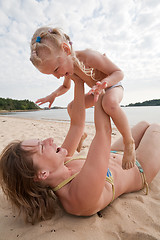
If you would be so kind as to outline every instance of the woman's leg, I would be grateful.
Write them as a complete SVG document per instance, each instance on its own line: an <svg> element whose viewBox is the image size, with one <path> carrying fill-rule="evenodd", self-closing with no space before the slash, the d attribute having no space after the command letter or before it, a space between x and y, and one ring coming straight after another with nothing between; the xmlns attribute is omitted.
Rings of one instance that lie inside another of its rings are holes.
<svg viewBox="0 0 160 240"><path fill-rule="evenodd" d="M151 124L147 129L142 139L141 140L139 145L136 151L136 157L137 159L140 163L145 173L147 182L150 183L159 171L160 169L160 125L158 124Z"/></svg>
<svg viewBox="0 0 160 240"><path fill-rule="evenodd" d="M111 117L117 128L121 134L123 138L124 148L124 152L122 164L122 168L124 169L128 169L133 167L135 163L135 146L131 131L126 114L124 112L120 106L121 105L119 105L122 99L123 95L123 88L121 87L117 87L110 89L106 90L106 92L103 98L102 103L103 108L106 113Z"/></svg>
<svg viewBox="0 0 160 240"><path fill-rule="evenodd" d="M144 121L139 123L132 128L132 132L135 142L136 146L138 146L136 150L136 159L138 160L142 167L144 171L144 173L146 177L146 182L149 184L160 170L160 125L156 124L152 124L150 125L146 122ZM139 190L143 188L144 184L142 180L142 177L136 165L135 167L134 167L127 171L125 171L120 167L121 165L121 159L120 159L118 154L114 154L116 155L110 159L114 162L116 161L119 166L118 170L114 177L115 183L115 188L117 189L117 193L116 197L126 192L138 191ZM111 149L116 150L123 150L123 141L121 137L119 140L117 140ZM112 169L115 165L111 161L109 167ZM113 168L113 173L114 173L114 169Z"/></svg>
<svg viewBox="0 0 160 240"><path fill-rule="evenodd" d="M142 121L140 122L134 126L131 130L133 138L135 142L135 148L136 150L146 130L150 125L150 124L144 121ZM111 147L111 150L124 151L124 149L123 138L121 137L113 143Z"/></svg>

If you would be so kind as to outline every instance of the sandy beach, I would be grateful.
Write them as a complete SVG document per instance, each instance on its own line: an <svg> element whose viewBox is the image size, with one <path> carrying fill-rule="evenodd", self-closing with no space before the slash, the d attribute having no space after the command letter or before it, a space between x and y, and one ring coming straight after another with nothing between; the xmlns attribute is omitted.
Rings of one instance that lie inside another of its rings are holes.
<svg viewBox="0 0 160 240"><path fill-rule="evenodd" d="M101 211L101 217L96 214L90 217L78 217L67 214L66 212L57 205L57 209L55 215L51 220L41 222L33 226L24 222L22 217L18 215L16 211L13 211L0 189L0 240L13 240L17 239L28 240L49 240L53 239L60 240L95 240L159 240L160 238L160 172L149 186L149 195L147 196L141 191L134 193L125 194L117 199L107 207ZM22 140L30 138L42 138L53 137L55 142L60 146L64 139L69 127L69 122L60 122L24 119L2 116L0 116L0 152L10 141L18 139ZM86 155L89 146L94 134L94 125L89 123L86 127L86 131L88 135L84 142L82 150L80 154ZM120 135L116 129L113 129L112 136L112 141L115 141Z"/></svg>

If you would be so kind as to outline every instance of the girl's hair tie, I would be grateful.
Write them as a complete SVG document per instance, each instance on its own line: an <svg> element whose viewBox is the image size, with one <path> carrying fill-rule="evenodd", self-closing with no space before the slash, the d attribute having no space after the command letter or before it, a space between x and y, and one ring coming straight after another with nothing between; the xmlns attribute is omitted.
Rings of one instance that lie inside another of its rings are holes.
<svg viewBox="0 0 160 240"><path fill-rule="evenodd" d="M70 40L69 43L71 47L73 44Z"/></svg>
<svg viewBox="0 0 160 240"><path fill-rule="evenodd" d="M36 42L40 43L41 41L41 37L39 36L37 36Z"/></svg>

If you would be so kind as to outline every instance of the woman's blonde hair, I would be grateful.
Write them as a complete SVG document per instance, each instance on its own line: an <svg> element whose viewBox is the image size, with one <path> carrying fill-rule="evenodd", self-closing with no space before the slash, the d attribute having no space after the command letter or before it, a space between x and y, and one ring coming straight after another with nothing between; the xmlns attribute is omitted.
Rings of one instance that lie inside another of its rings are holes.
<svg viewBox="0 0 160 240"><path fill-rule="evenodd" d="M12 204L17 207L20 211L24 213L26 221L33 224L41 220L49 219L53 216L55 208L55 201L54 194L50 188L45 186L41 182L33 181L36 174L36 170L33 165L32 156L33 152L25 151L21 146L21 141L16 141L7 145L3 151L0 156L0 183L3 191Z"/></svg>
<svg viewBox="0 0 160 240"><path fill-rule="evenodd" d="M31 55L30 59L33 64L35 67L39 67L45 60L46 54L48 54L48 56L51 52L53 47L57 47L56 48L58 51L61 47L61 44L64 42L68 44L70 47L71 51L71 55L74 56L75 54L72 48L72 43L70 40L69 36L62 31L61 29L57 28L42 27L38 29L37 29L34 34L31 40L30 49L31 47ZM38 41L37 42L37 37L40 40Z"/></svg>

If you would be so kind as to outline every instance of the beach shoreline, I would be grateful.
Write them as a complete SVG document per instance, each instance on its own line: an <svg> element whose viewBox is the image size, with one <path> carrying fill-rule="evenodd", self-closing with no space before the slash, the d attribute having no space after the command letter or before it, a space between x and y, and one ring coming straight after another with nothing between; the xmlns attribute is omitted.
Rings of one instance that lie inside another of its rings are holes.
<svg viewBox="0 0 160 240"><path fill-rule="evenodd" d="M50 121L62 121L69 122L70 120L67 110L68 109L55 109L45 110L41 109L43 110L33 111L29 111L23 112L25 111L15 112L6 112L0 113L0 116L15 117L26 119L33 119ZM160 110L159 112L160 107L127 107L122 109L125 113L128 119L129 124L131 127L141 121L146 121L149 123L159 123L160 121ZM88 108L90 109L86 109L86 118L85 122L90 124L90 123L94 124L94 108ZM115 126L112 120L111 119L111 123L113 127Z"/></svg>
<svg viewBox="0 0 160 240"><path fill-rule="evenodd" d="M160 174L158 174L149 187L149 195L146 196L142 190L138 192L123 195L117 199L103 210L101 212L102 217L100 217L96 214L90 217L78 217L68 214L57 205L57 209L55 215L51 220L41 222L33 226L29 224L24 223L22 216L18 217L18 213L13 211L10 205L6 200L1 190L0 191L0 240L10 240L19 239L26 240L30 239L37 240L49 240L53 239L60 240L64 239L71 240L80 240L85 239L89 240L93 239L104 240L127 240L151 240L160 239L160 225L159 221L160 217L160 188L159 184L160 180ZM0 115L0 152L10 142L17 139L21 140L33 138L45 139L43 138L53 137L58 146L61 145L66 135L69 128L69 122L49 120L51 121L17 118ZM83 144L82 150L78 155L86 155L90 144L95 133L94 124L87 124L85 131L88 135ZM114 142L120 135L116 128L113 128L112 133L112 141Z"/></svg>

